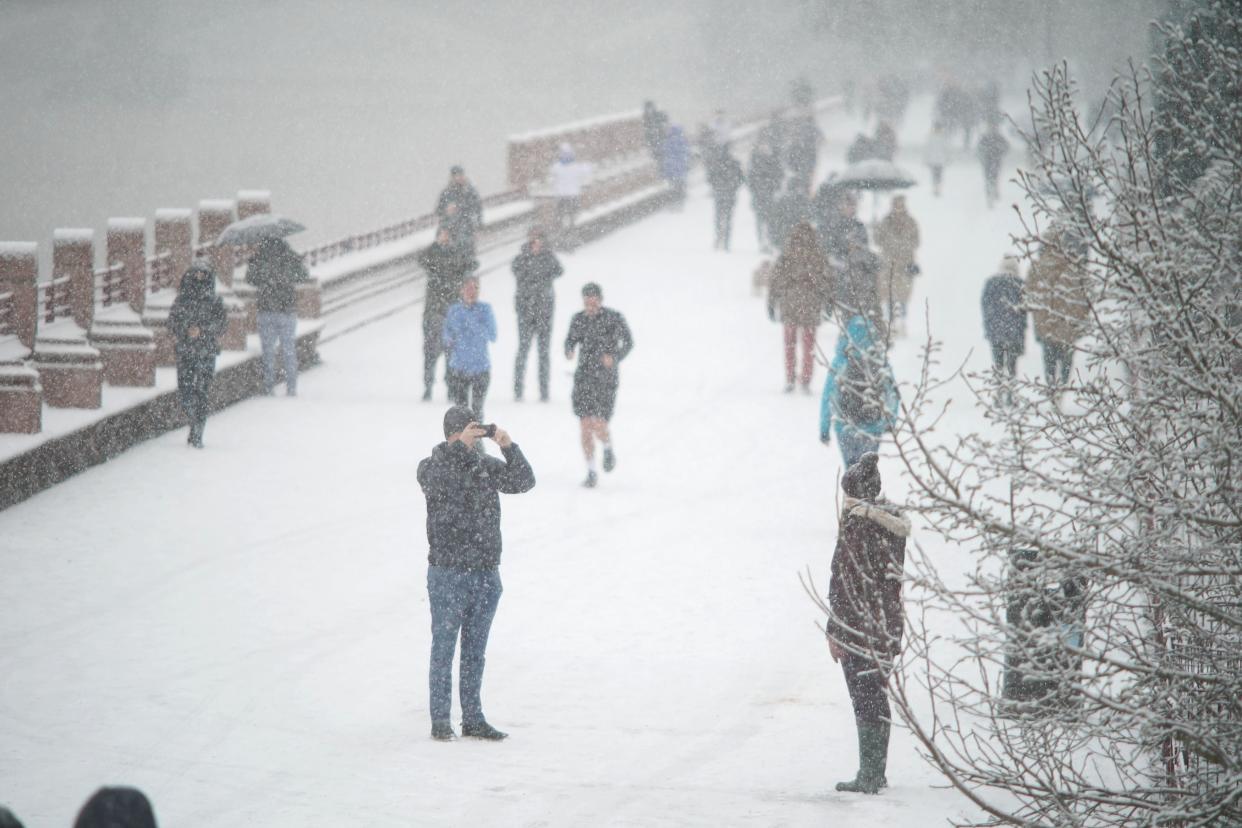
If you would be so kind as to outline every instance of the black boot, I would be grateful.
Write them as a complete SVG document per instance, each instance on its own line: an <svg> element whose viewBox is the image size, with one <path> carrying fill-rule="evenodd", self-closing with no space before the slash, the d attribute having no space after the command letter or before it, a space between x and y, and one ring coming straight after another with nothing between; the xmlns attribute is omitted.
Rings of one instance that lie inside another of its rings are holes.
<svg viewBox="0 0 1242 828"><path fill-rule="evenodd" d="M195 448L203 448L203 443L202 439L205 422L204 420L195 420L191 425L189 433L188 444Z"/></svg>
<svg viewBox="0 0 1242 828"><path fill-rule="evenodd" d="M888 723L857 723L860 768L854 780L836 783L836 790L840 792L857 792L874 794L887 785L884 775L887 750Z"/></svg>
<svg viewBox="0 0 1242 828"><path fill-rule="evenodd" d="M462 723L462 733L463 737L479 739L491 741L501 741L507 738L508 734L498 730L485 721L474 724Z"/></svg>

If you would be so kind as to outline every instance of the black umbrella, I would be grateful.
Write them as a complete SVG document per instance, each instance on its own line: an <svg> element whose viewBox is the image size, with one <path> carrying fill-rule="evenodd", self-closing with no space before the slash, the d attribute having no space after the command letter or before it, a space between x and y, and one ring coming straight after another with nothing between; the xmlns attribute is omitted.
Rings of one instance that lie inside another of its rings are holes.
<svg viewBox="0 0 1242 828"><path fill-rule="evenodd" d="M271 238L281 238L306 230L304 226L290 219L275 214L261 213L230 224L223 230L216 243L221 245L250 246Z"/></svg>
<svg viewBox="0 0 1242 828"><path fill-rule="evenodd" d="M871 159L858 162L847 167L843 173L834 180L834 185L843 189L882 191L908 188L916 183L915 179L895 164L891 162L875 159Z"/></svg>

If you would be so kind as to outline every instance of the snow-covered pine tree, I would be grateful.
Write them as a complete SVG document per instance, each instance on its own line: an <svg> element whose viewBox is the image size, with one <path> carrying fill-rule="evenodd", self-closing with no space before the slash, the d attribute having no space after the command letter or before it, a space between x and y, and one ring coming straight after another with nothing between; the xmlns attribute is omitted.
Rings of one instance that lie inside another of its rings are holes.
<svg viewBox="0 0 1242 828"><path fill-rule="evenodd" d="M931 761L985 813L973 824L1242 826L1242 246L1242 15L1236 2L1211 0L1162 30L1164 46L1151 71L1133 67L1114 82L1099 112L1081 115L1073 81L1064 65L1039 76L1031 90L1030 168L1023 172L1025 247L1033 257L1062 256L1086 284L1086 297L1028 297L1029 303L1072 315L1074 301L1086 304L1086 333L1076 344L1074 376L1059 393L1041 381L975 378L992 429L942 442L932 347L924 380L906 396L899 446L917 493L913 505L936 532L978 551L973 573L950 573L920 554L911 555L906 664L893 683L898 707Z"/></svg>

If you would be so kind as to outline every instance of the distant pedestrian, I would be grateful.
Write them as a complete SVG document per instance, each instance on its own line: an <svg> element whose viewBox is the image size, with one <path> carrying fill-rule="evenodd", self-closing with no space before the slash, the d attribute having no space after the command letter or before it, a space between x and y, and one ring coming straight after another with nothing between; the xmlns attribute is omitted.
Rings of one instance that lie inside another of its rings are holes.
<svg viewBox="0 0 1242 828"><path fill-rule="evenodd" d="M603 446L603 470L610 473L615 467L616 460L611 440L610 421L613 415L619 382L619 364L629 353L634 345L632 335L623 314L602 305L602 290L598 284L589 283L582 288L584 310L574 314L565 343L566 359L572 359L577 348L578 364L575 372L572 400L574 414L580 419L580 437L589 472L583 486L594 488L598 481L595 459L595 443L597 439Z"/></svg>
<svg viewBox="0 0 1242 828"><path fill-rule="evenodd" d="M673 192L675 203L678 207L684 203L686 195L686 181L689 173L690 157L690 147L684 132L680 126L670 124L663 146L663 155L661 161L661 174L669 183Z"/></svg>
<svg viewBox="0 0 1242 828"><path fill-rule="evenodd" d="M449 308L458 299L463 279L478 268L478 263L474 258L453 244L448 229L440 228L433 243L418 254L417 260L425 275L422 327L423 331L424 387L423 401L430 401L432 397L438 360L444 351L443 342L444 321Z"/></svg>
<svg viewBox="0 0 1242 828"><path fill-rule="evenodd" d="M74 824L74 828L158 828L152 805L146 795L135 787L102 787L88 799L79 812Z"/></svg>
<svg viewBox="0 0 1242 828"><path fill-rule="evenodd" d="M1046 381L1053 388L1067 384L1071 372L1075 344L1087 331L1090 318L1090 308L1084 275L1061 248L1064 235L1054 230L1049 233L1044 245L1032 266L1027 280L1025 296L1033 318L1035 337L1042 347Z"/></svg>
<svg viewBox="0 0 1242 828"><path fill-rule="evenodd" d="M528 461L506 431L494 425L490 434L467 408L453 406L443 417L444 440L418 465L417 478L426 499L426 526L429 549L427 583L432 629L429 677L431 737L439 742L456 739L451 722L453 659L460 636L459 694L462 736L490 741L502 741L508 735L489 724L482 710L481 689L489 634L503 588L498 570L502 549L500 494L525 493L535 486L535 477ZM500 448L503 460L483 454L477 441L489 436Z"/></svg>
<svg viewBox="0 0 1242 828"><path fill-rule="evenodd" d="M821 401L820 426L820 441L828 446L835 431L845 467L853 465L866 452L877 451L881 437L894 424L899 402L895 382L885 354L886 345L880 331L879 312L877 307L870 313L856 313L850 317L838 339L834 356L829 368Z"/></svg>
<svg viewBox="0 0 1242 828"><path fill-rule="evenodd" d="M823 244L831 262L836 266L843 268L848 260L851 249L860 246L866 248L868 241L866 226L857 218L857 196L853 191L841 190L831 202L830 208L836 208L826 216L824 225L821 231Z"/></svg>
<svg viewBox="0 0 1242 828"><path fill-rule="evenodd" d="M715 248L729 251L730 245L733 213L737 198L737 194L745 179L740 164L732 154L730 145L726 143L718 146L716 163L709 175L709 184L712 190L715 208Z"/></svg>
<svg viewBox="0 0 1242 828"><path fill-rule="evenodd" d="M270 395L276 383L276 352L278 345L282 353L287 396L296 396L298 363L296 337L296 285L309 279L309 273L301 257L281 238L272 238L259 244L247 267L246 281L257 289L257 324L262 348L264 393Z"/></svg>
<svg viewBox="0 0 1242 828"><path fill-rule="evenodd" d="M804 187L803 179L791 177L786 182L785 191L773 206L770 227L772 240L778 249L783 250L787 244L792 232L797 225L812 218L813 208L808 188Z"/></svg>
<svg viewBox="0 0 1242 828"><path fill-rule="evenodd" d="M778 156L769 142L760 139L753 149L750 158L750 164L746 179L751 192L751 202L756 221L756 236L761 252L771 252L773 212L777 195L783 183L784 171Z"/></svg>
<svg viewBox="0 0 1242 828"><path fill-rule="evenodd" d="M831 566L826 630L831 657L842 666L857 730L859 769L854 779L836 784L836 791L875 794L887 786L886 769L892 717L886 686L900 652L905 618L901 592L906 543L911 531L910 520L881 496L882 485L876 452L866 452L842 476L841 520Z"/></svg>
<svg viewBox="0 0 1242 828"><path fill-rule="evenodd" d="M889 214L882 219L875 231L875 240L881 254L878 287L881 304L887 315L891 326L899 330L903 327L912 290L914 276L919 272L916 256L920 241L918 224L906 208L905 196L893 196Z"/></svg>
<svg viewBox="0 0 1242 828"><path fill-rule="evenodd" d="M999 198L999 185L1000 167L1010 148L1009 143L1000 132L996 123L991 123L979 140L976 152L982 167L985 183L985 194L987 205L990 209Z"/></svg>
<svg viewBox="0 0 1242 828"><path fill-rule="evenodd" d="M571 248L576 245L575 231L576 219L580 206L580 199L592 173L592 165L577 160L573 147L567 143L561 143L557 160L551 167L551 179L556 200L556 228L555 237L557 246Z"/></svg>
<svg viewBox="0 0 1242 828"><path fill-rule="evenodd" d="M940 121L936 121L924 145L924 161L929 168L932 176L933 193L934 197L940 197L942 188L943 172L949 160L949 148L948 139L943 125Z"/></svg>
<svg viewBox="0 0 1242 828"><path fill-rule="evenodd" d="M181 406L190 425L187 443L194 448L203 448L203 433L210 406L209 398L211 384L214 377L216 358L220 351L218 340L227 328L227 312L215 289L215 273L207 259L196 259L182 277L179 290L168 317L168 329L174 340L178 388Z"/></svg>
<svg viewBox="0 0 1242 828"><path fill-rule="evenodd" d="M490 362L487 345L497 339L496 322L490 304L478 301L480 291L479 278L469 274L462 282L460 301L450 307L445 319L443 336L448 365L447 380L450 400L456 405L471 408L478 423L484 420L484 404L490 381Z"/></svg>
<svg viewBox="0 0 1242 828"><path fill-rule="evenodd" d="M986 280L982 295L982 308L985 337L990 344L995 372L999 378L1012 378L1016 376L1017 359L1024 352L1027 323L1023 282L1021 277L1019 260L1015 256L1005 255L1002 260L999 272Z"/></svg>
<svg viewBox="0 0 1242 828"><path fill-rule="evenodd" d="M887 121L880 121L876 128L872 143L873 156L878 159L891 162L895 155L897 147L897 138L895 130Z"/></svg>
<svg viewBox="0 0 1242 828"><path fill-rule="evenodd" d="M550 369L550 346L555 299L554 280L563 275L563 267L553 252L547 247L541 234L533 233L511 265L516 282L515 303L517 315L519 344L515 362L514 383L515 400L521 401L523 397L527 360L532 341L536 342L540 399L546 402L549 397Z"/></svg>
<svg viewBox="0 0 1242 828"><path fill-rule="evenodd" d="M840 319L847 319L854 314L863 313L870 315L874 309L878 319L884 316L880 310L878 289L882 261L861 239L851 236L848 240L849 247L845 261L838 270L835 285L834 309Z"/></svg>
<svg viewBox="0 0 1242 828"><path fill-rule="evenodd" d="M645 142L653 159L659 164L663 156L663 146L665 134L668 124L668 119L666 114L657 108L654 102L647 100L643 106L643 126Z"/></svg>
<svg viewBox="0 0 1242 828"><path fill-rule="evenodd" d="M813 111L809 107L789 124L786 145L786 162L792 179L799 182L798 189L809 194L817 162L818 149L823 140L823 134L816 122Z"/></svg>
<svg viewBox="0 0 1242 828"><path fill-rule="evenodd" d="M772 269L768 300L768 314L775 322L778 308L783 327L784 339L785 393L793 392L798 377L804 392L809 393L813 369L817 331L833 294L832 277L828 263L811 223L804 221L795 226L785 247ZM797 345L800 340L802 347L802 371L796 374Z"/></svg>
<svg viewBox="0 0 1242 828"><path fill-rule="evenodd" d="M448 217L450 204L457 204L457 210L468 223L471 236L483 223L483 203L477 191L465 174L464 169L460 166L456 165L450 168L450 180L438 197L436 211L437 216L443 223Z"/></svg>

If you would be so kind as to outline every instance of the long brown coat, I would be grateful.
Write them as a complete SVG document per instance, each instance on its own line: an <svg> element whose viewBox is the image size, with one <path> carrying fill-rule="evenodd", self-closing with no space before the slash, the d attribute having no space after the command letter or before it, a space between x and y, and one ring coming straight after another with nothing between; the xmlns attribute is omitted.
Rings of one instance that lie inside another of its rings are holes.
<svg viewBox="0 0 1242 828"><path fill-rule="evenodd" d="M1036 337L1039 341L1060 345L1071 345L1086 333L1090 316L1085 279L1079 269L1073 267L1068 259L1058 251L1046 247L1032 266L1026 284L1026 301L1031 310Z"/></svg>
<svg viewBox="0 0 1242 828"><path fill-rule="evenodd" d="M833 278L827 259L820 246L813 227L804 221L795 227L784 250L773 267L769 293L769 305L779 307L781 318L784 324L816 328L821 322L823 313L833 294Z"/></svg>
<svg viewBox="0 0 1242 828"><path fill-rule="evenodd" d="M878 277L878 294L885 307L893 303L904 305L908 303L912 290L911 266L915 264L917 250L920 242L918 224L908 212L891 211L880 223L875 230L875 241L881 252L881 265Z"/></svg>

